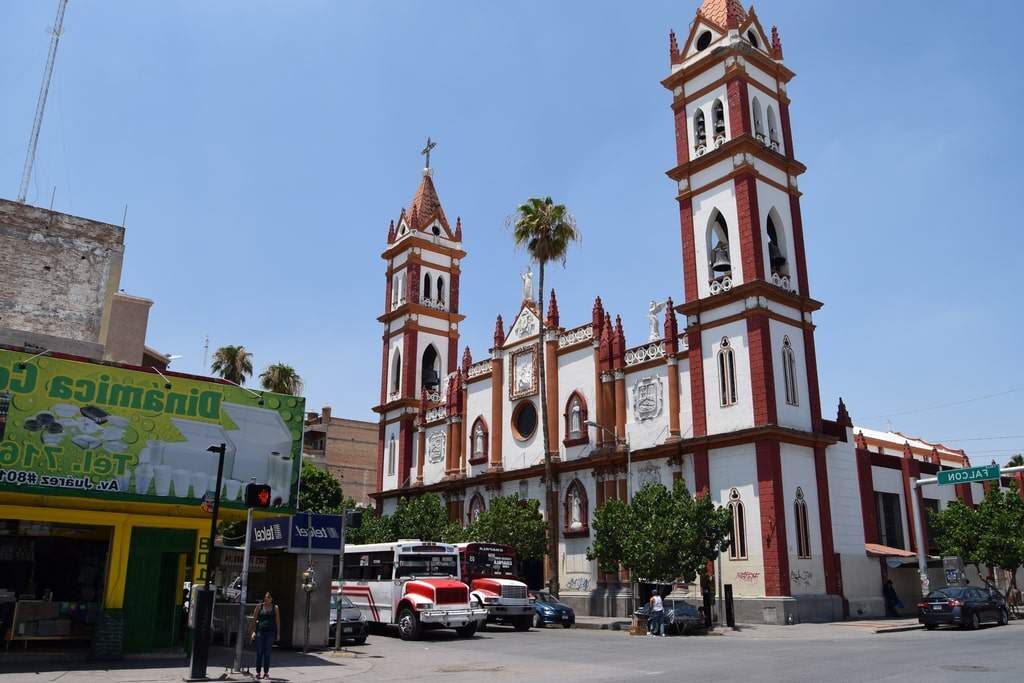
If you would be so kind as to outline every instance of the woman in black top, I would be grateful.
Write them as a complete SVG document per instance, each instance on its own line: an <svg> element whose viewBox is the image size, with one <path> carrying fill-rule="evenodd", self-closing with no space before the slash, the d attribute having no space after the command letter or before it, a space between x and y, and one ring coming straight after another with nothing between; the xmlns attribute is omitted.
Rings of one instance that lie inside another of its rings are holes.
<svg viewBox="0 0 1024 683"><path fill-rule="evenodd" d="M257 606L253 614L253 629L250 638L256 642L256 679L269 679L269 673L270 657L273 644L278 638L280 631L280 618L278 606L274 603L271 593L267 591L261 605ZM263 672L262 677L260 673L261 667Z"/></svg>

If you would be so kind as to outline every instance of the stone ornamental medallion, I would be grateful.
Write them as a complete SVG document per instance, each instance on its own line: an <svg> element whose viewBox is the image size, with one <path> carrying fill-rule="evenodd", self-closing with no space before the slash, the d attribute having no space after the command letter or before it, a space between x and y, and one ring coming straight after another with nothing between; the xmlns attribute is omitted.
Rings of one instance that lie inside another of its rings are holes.
<svg viewBox="0 0 1024 683"><path fill-rule="evenodd" d="M644 422L660 417L662 410L663 400L662 381L660 377L645 377L636 382L633 387L633 407L635 419L639 422Z"/></svg>
<svg viewBox="0 0 1024 683"><path fill-rule="evenodd" d="M444 459L445 455L446 437L445 433L441 431L437 431L430 435L427 441L427 453L429 462L434 463L440 462Z"/></svg>

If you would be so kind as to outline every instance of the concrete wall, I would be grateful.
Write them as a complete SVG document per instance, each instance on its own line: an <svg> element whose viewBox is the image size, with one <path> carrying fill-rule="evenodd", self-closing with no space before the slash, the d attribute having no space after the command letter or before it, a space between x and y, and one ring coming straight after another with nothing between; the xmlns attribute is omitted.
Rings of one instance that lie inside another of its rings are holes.
<svg viewBox="0 0 1024 683"><path fill-rule="evenodd" d="M112 299L109 330L104 356L106 360L136 365L142 364L150 308L153 304L152 300L117 292Z"/></svg>
<svg viewBox="0 0 1024 683"><path fill-rule="evenodd" d="M112 299L118 288L124 250L124 230L116 226L0 199L0 272L4 273L5 285L0 292L0 324L5 336L16 335L18 331L52 336L78 342L103 345L106 341Z"/></svg>

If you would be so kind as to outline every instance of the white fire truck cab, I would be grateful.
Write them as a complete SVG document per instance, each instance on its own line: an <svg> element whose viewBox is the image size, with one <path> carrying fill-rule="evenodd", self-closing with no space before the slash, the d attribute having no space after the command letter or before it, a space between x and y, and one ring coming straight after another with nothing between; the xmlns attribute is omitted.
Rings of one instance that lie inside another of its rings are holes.
<svg viewBox="0 0 1024 683"><path fill-rule="evenodd" d="M401 540L393 543L346 545L342 565L342 593L360 609L367 621L383 624L397 624L402 640L418 640L424 628L453 628L461 637L471 637L487 618L487 610L471 599L468 586L459 580L458 551L453 545L412 540Z"/></svg>
<svg viewBox="0 0 1024 683"><path fill-rule="evenodd" d="M487 622L511 624L518 631L528 631L534 618L534 606L528 595L526 584L516 578L517 570L515 553L512 547L498 544L484 543L457 543L460 557L460 576L470 587L472 597L477 599L487 610Z"/></svg>

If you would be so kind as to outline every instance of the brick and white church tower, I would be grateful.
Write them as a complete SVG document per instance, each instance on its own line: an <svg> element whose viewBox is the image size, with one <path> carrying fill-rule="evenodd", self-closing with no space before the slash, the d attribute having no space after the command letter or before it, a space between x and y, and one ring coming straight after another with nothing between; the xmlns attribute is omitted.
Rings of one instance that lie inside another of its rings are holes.
<svg viewBox="0 0 1024 683"><path fill-rule="evenodd" d="M600 571L585 555L593 540L589 522L605 500L627 498L645 484L684 481L691 491L733 511L733 545L721 560L718 581L732 586L740 621L785 623L882 614L881 579L892 577L900 594L912 594L918 581L912 563L917 542L910 516L910 478L969 463L965 453L901 434L856 428L841 400L833 419L822 418L812 315L822 305L810 296L797 180L806 168L795 158L786 87L794 75L784 64L780 37L736 0L704 0L683 41L669 34L669 75L661 82L672 95L677 163L670 171L680 215L683 280L667 281L662 300L636 303L651 324L649 337L629 346L619 316L605 309L598 295L591 310L577 313L575 326L564 327L554 291L545 313L545 396L539 395L538 316L527 287L519 310L497 318L492 348L459 354L459 280L463 259L461 223L450 225L440 204L428 164L412 203L388 230L379 406L378 506L389 514L403 495L441 494L453 519L465 524L498 494L537 499L547 515L540 420L546 420L556 458L561 598L586 614L624 614L630 601L628 576ZM981 500L981 485L918 493L924 508L940 508L954 498ZM675 591L692 597L697 587L679 584ZM675 228L664 226L664 244L676 239ZM544 577L526 576L536 586Z"/></svg>

